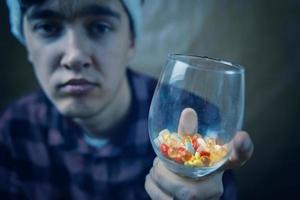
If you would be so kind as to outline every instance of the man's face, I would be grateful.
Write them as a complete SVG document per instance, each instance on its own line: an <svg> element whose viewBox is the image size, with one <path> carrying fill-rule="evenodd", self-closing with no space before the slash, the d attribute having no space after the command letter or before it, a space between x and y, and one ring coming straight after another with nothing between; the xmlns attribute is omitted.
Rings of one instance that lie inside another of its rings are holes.
<svg viewBox="0 0 300 200"><path fill-rule="evenodd" d="M24 17L24 35L28 52L29 59L33 64L35 73L41 86L49 98L54 103L61 113L71 117L79 117L84 118L93 116L109 104L119 91L121 83L124 83L126 66L130 57L133 53L133 45L130 32L129 24L129 20L125 10L119 0L51 0L41 5L29 8Z"/></svg>

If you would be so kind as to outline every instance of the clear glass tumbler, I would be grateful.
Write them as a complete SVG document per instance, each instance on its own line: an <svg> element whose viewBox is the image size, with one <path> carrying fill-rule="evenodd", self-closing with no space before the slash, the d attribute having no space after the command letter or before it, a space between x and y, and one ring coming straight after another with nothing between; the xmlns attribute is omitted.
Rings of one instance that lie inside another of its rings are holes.
<svg viewBox="0 0 300 200"><path fill-rule="evenodd" d="M226 61L200 56L193 56L173 54L169 55L166 63L162 71L152 100L149 115L149 132L152 145L156 153L168 169L183 176L194 178L202 177L213 172L222 166L227 160L231 150L231 142L236 132L240 130L242 125L244 109L244 92L245 88L244 73L244 68Z"/></svg>

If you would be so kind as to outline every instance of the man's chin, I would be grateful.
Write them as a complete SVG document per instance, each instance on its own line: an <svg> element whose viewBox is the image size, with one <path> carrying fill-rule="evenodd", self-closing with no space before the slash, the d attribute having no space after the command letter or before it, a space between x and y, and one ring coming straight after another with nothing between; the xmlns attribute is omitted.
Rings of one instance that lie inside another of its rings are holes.
<svg viewBox="0 0 300 200"><path fill-rule="evenodd" d="M62 113L64 116L75 119L76 118L84 119L92 117L94 115L93 113L85 112L69 111Z"/></svg>
<svg viewBox="0 0 300 200"><path fill-rule="evenodd" d="M103 110L106 106L104 99L98 98L94 98L90 97L92 98L83 98L79 99L73 98L63 98L57 99L54 101L52 101L61 114L67 117L74 118L80 118L84 119L93 117Z"/></svg>
<svg viewBox="0 0 300 200"><path fill-rule="evenodd" d="M67 117L74 118L83 118L81 119L89 118L93 116L97 113L97 109L88 107L83 107L75 106L73 107L63 108L59 109L60 113L65 116Z"/></svg>

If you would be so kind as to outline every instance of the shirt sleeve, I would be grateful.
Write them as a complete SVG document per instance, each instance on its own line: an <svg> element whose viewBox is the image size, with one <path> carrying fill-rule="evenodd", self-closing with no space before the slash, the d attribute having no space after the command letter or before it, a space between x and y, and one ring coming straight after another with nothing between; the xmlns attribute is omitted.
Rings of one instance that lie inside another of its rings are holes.
<svg viewBox="0 0 300 200"><path fill-rule="evenodd" d="M13 126L12 121L9 117L11 113L7 110L0 118L0 195L1 199L26 199L21 190L19 186L20 186L14 164L12 142L10 136L10 127Z"/></svg>
<svg viewBox="0 0 300 200"><path fill-rule="evenodd" d="M238 198L238 192L234 177L232 170L228 170L224 172L223 179L223 184L224 190L223 194L221 198L221 200L237 200Z"/></svg>

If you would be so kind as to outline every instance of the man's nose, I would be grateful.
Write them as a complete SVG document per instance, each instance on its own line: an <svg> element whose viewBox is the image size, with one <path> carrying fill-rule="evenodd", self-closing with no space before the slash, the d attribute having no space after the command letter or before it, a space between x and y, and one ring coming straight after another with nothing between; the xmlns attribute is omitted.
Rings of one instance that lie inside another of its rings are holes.
<svg viewBox="0 0 300 200"><path fill-rule="evenodd" d="M64 46L64 53L61 60L61 66L69 70L74 70L79 71L85 68L89 68L92 64L92 60L89 49L87 48L88 42L89 41L85 41L85 38L80 33L76 33L76 31L68 31L70 32L66 34Z"/></svg>

